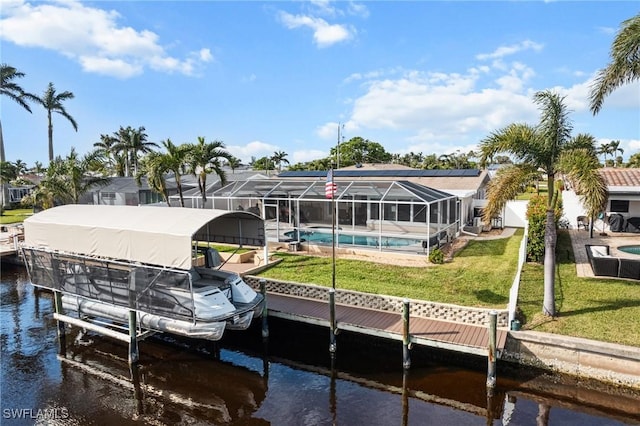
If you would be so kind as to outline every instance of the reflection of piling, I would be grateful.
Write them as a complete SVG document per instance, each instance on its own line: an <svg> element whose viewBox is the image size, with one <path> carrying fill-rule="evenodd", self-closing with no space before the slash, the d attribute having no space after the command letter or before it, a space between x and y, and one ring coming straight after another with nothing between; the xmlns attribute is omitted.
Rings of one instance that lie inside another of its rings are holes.
<svg viewBox="0 0 640 426"><path fill-rule="evenodd" d="M267 302L266 279L259 279L260 286L260 290L263 297L262 320L262 335L263 339L267 339L269 336L268 324L267 319L267 315L268 311Z"/></svg>
<svg viewBox="0 0 640 426"><path fill-rule="evenodd" d="M489 336L488 359L487 384L486 382L487 388L494 388L496 384L496 346L497 324L497 311L491 311L489 315L489 326L488 330Z"/></svg>
<svg viewBox="0 0 640 426"><path fill-rule="evenodd" d="M409 399L408 380L409 370L404 368L403 372L402 393L402 425L404 426L408 425L409 407Z"/></svg>
<svg viewBox="0 0 640 426"><path fill-rule="evenodd" d="M337 334L336 325L335 300L335 289L333 288L329 290L329 296L330 318L330 344L329 349L331 353L336 353L336 332Z"/></svg>
<svg viewBox="0 0 640 426"><path fill-rule="evenodd" d="M136 402L137 415L141 415L144 414L143 394L140 382L140 374L138 365L134 363L130 363L129 367L130 367L131 380L134 387L134 395Z"/></svg>
<svg viewBox="0 0 640 426"><path fill-rule="evenodd" d="M410 369L411 363L409 352L410 346L409 321L410 313L409 306L409 300L404 298L403 303L403 369Z"/></svg>
<svg viewBox="0 0 640 426"><path fill-rule="evenodd" d="M57 332L59 347L59 354L64 355L66 351L66 338L65 327L64 322L57 319ZM54 303L55 313L59 315L63 315L62 298L62 294L58 291L54 291Z"/></svg>

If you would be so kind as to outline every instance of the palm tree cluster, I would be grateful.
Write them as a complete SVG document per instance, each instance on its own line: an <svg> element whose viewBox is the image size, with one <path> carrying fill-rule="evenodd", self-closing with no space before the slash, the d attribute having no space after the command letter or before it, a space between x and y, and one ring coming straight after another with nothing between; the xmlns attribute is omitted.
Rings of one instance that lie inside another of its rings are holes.
<svg viewBox="0 0 640 426"><path fill-rule="evenodd" d="M624 150L620 146L620 141L618 140L607 143L600 144L598 148L598 154L603 154L603 165L606 166L612 165L615 166L619 166L623 164L622 158L622 154L624 154ZM621 156L618 156L608 162L606 158L610 154L612 158L619 152Z"/></svg>

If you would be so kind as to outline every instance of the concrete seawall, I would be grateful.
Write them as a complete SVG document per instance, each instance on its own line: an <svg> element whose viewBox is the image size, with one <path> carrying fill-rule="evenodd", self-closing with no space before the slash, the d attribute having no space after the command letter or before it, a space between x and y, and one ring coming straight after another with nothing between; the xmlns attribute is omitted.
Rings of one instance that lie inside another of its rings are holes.
<svg viewBox="0 0 640 426"><path fill-rule="evenodd" d="M560 373L604 382L640 390L640 348L560 335L530 331L510 331L505 348L501 356L501 360L532 366Z"/></svg>

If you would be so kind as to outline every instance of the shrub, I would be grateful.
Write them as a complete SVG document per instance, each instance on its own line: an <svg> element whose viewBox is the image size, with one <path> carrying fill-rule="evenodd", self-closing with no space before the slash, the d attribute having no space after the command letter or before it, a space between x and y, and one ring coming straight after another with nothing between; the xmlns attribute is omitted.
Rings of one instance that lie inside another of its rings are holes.
<svg viewBox="0 0 640 426"><path fill-rule="evenodd" d="M532 261L539 262L544 259L545 241L544 243L547 203L547 196L537 195L532 196L528 204L526 216L527 216L529 227L527 251L527 260ZM556 205L555 214L555 226L558 227L558 223L562 215L562 203L560 199Z"/></svg>
<svg viewBox="0 0 640 426"><path fill-rule="evenodd" d="M439 248L435 248L430 252L428 257L430 262L434 264L443 264L444 262L444 253Z"/></svg>

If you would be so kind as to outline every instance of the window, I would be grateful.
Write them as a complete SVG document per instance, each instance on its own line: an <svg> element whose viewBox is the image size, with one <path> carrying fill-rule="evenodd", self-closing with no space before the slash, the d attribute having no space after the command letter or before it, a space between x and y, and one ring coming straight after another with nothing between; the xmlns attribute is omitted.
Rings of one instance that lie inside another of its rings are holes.
<svg viewBox="0 0 640 426"><path fill-rule="evenodd" d="M627 200L611 200L610 203L610 210L611 212L622 213L628 213L629 211L629 201Z"/></svg>
<svg viewBox="0 0 640 426"><path fill-rule="evenodd" d="M115 199L115 193L113 192L103 192L101 193L102 199Z"/></svg>

